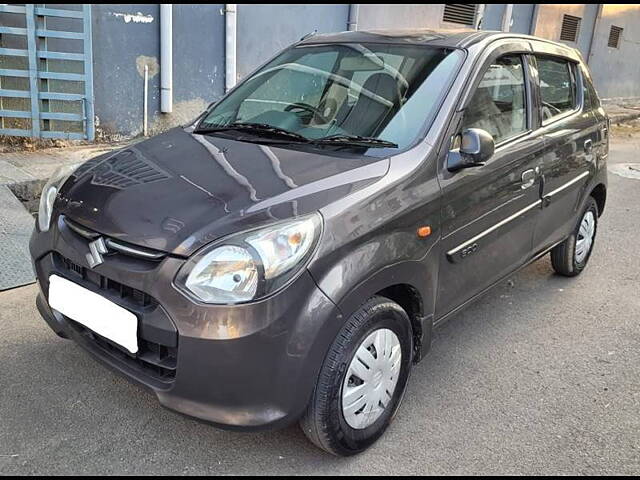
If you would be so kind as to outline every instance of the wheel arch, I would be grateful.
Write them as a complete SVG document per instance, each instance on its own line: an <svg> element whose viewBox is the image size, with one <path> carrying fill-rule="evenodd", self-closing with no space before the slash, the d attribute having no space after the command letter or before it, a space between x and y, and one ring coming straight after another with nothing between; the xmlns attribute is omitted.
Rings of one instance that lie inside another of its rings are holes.
<svg viewBox="0 0 640 480"><path fill-rule="evenodd" d="M598 209L598 216L601 216L604 210L606 203L606 199L607 195L606 186L604 183L600 183L591 190L590 195L592 197L595 199Z"/></svg>
<svg viewBox="0 0 640 480"><path fill-rule="evenodd" d="M436 281L435 269L431 269L421 262L417 261L407 261L386 267L372 275L342 296L337 305L346 319L359 308L368 298L378 295L389 299L399 304L405 311L410 318L414 339L414 362L421 360L429 350L431 345Z"/></svg>
<svg viewBox="0 0 640 480"><path fill-rule="evenodd" d="M425 322L424 307L424 301L420 292L412 285L405 283L399 283L387 287L374 294L380 296L390 299L402 307L409 317L413 333L414 355L414 362L418 362L426 354L430 347L432 323Z"/></svg>

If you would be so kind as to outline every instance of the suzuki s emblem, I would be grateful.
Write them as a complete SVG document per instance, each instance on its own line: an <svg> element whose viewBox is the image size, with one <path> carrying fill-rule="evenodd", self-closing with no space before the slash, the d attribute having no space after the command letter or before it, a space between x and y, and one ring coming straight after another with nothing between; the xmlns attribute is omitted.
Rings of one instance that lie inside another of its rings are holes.
<svg viewBox="0 0 640 480"><path fill-rule="evenodd" d="M103 263L104 261L103 254L106 254L108 251L104 240L102 237L98 237L97 239L89 243L90 252L86 254L86 259L90 267L93 268Z"/></svg>

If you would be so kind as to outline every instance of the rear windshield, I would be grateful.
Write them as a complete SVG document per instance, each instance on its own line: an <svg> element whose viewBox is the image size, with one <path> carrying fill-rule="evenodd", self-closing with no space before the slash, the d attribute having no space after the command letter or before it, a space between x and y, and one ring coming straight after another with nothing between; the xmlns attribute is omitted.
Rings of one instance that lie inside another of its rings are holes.
<svg viewBox="0 0 640 480"><path fill-rule="evenodd" d="M431 122L442 97L446 92L463 57L463 52L455 50L414 45L350 43L312 46L300 46L287 50L258 71L207 113L199 127L221 127L237 122L266 124L291 131L310 139L339 135L370 137L396 143L401 150L413 144L427 122Z"/></svg>

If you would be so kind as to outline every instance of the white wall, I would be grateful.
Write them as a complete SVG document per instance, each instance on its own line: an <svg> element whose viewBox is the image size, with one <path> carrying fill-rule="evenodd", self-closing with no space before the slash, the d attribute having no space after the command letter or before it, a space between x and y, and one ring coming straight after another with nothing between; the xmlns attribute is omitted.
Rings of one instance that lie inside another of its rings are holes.
<svg viewBox="0 0 640 480"><path fill-rule="evenodd" d="M361 4L358 22L358 30L385 29L437 28L445 28L449 27L460 28L460 25L450 24L441 21L444 9L444 4Z"/></svg>

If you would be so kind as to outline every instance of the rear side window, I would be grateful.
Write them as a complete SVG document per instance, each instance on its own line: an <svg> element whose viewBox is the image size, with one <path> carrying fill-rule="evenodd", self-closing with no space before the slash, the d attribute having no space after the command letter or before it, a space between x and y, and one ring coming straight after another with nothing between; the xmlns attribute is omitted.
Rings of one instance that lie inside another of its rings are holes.
<svg viewBox="0 0 640 480"><path fill-rule="evenodd" d="M598 96L592 83L588 76L582 70L581 74L583 90L584 100L584 109L587 110L595 109L599 108L600 104Z"/></svg>
<svg viewBox="0 0 640 480"><path fill-rule="evenodd" d="M538 73L540 84L542 117L543 121L547 121L555 117L571 111L577 108L575 78L571 63L565 60L546 57L537 57Z"/></svg>
<svg viewBox="0 0 640 480"><path fill-rule="evenodd" d="M492 64L484 74L476 90L465 111L463 121L463 128L479 128L489 132L497 143L519 134L527 130L526 117L525 79L522 58L516 55L502 57Z"/></svg>

